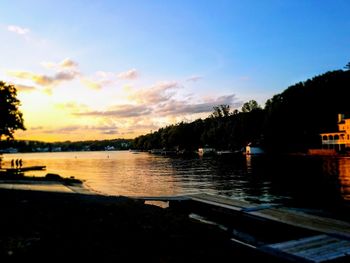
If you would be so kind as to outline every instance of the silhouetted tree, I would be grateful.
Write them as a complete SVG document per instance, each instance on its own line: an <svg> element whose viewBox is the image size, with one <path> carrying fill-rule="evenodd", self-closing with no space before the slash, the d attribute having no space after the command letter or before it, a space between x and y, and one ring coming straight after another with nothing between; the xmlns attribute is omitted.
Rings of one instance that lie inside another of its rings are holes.
<svg viewBox="0 0 350 263"><path fill-rule="evenodd" d="M212 114L211 113L211 117L216 118L226 117L230 116L230 107L229 105L221 104L223 105L214 106L213 109L214 110Z"/></svg>
<svg viewBox="0 0 350 263"><path fill-rule="evenodd" d="M242 108L242 112L250 112L257 109L261 109L261 108L258 103L254 100L251 100L243 104Z"/></svg>
<svg viewBox="0 0 350 263"><path fill-rule="evenodd" d="M290 152L301 151L320 146L320 133L337 130L337 113L343 113L350 118L350 105L348 101L347 91L350 84L350 62L347 66L348 70L340 70L328 72L305 81L297 83L289 87L281 93L275 95L266 101L265 108L261 108L255 100L247 101L242 107L242 111L235 110L231 113L228 105L220 105L213 107L213 112L208 118L190 123L181 123L160 129L152 136L148 134L134 139L135 147L142 149L147 149L159 147L159 140L162 147L184 149L194 149L206 145L220 149L240 149L249 142L260 143L266 150Z"/></svg>
<svg viewBox="0 0 350 263"><path fill-rule="evenodd" d="M347 70L350 70L350 63L349 61L345 67L343 67Z"/></svg>
<svg viewBox="0 0 350 263"><path fill-rule="evenodd" d="M20 130L25 130L23 120L23 116L19 109L20 102L17 98L17 91L14 85L9 85L4 82L0 81L0 141L3 136L12 139L14 134L15 130L22 129Z"/></svg>
<svg viewBox="0 0 350 263"><path fill-rule="evenodd" d="M337 131L337 113L350 114L350 105L348 101L347 91L350 84L350 71L337 70L325 73L321 75L289 87L281 93L276 95L265 103L266 119L264 130L264 134L265 146L280 151L304 151L310 148L320 147L320 138L319 134L323 132Z"/></svg>

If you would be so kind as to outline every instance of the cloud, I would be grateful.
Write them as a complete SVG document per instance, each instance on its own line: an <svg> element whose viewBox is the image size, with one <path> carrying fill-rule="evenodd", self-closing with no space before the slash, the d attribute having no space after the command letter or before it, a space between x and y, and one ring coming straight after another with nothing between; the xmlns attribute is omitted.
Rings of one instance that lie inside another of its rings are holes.
<svg viewBox="0 0 350 263"><path fill-rule="evenodd" d="M83 104L79 104L75 102L71 101L72 102L60 103L55 104L55 108L56 107L60 109L68 110L73 111L75 112L89 109L89 107L87 105Z"/></svg>
<svg viewBox="0 0 350 263"><path fill-rule="evenodd" d="M117 73L117 78L120 79L129 80L133 80L137 78L138 77L138 73L136 69L131 69L125 72L122 72L118 74Z"/></svg>
<svg viewBox="0 0 350 263"><path fill-rule="evenodd" d="M70 134L79 133L83 131L96 131L101 134L117 134L118 132L118 128L114 125L106 126L108 125L98 126L78 125L69 125L71 126L66 126L58 128L42 130L41 132L45 133L58 134Z"/></svg>
<svg viewBox="0 0 350 263"><path fill-rule="evenodd" d="M110 135L118 134L118 130L116 129L111 129L113 130L108 130L101 132L101 134Z"/></svg>
<svg viewBox="0 0 350 263"><path fill-rule="evenodd" d="M18 91L23 92L31 92L36 90L37 88L33 86L19 84L15 84L15 88L16 87Z"/></svg>
<svg viewBox="0 0 350 263"><path fill-rule="evenodd" d="M74 113L74 115L81 116L105 117L129 118L134 117L145 116L149 115L152 111L152 109L143 105L132 105L126 104L128 105L120 105L114 106L111 110L103 111L91 111L79 113Z"/></svg>
<svg viewBox="0 0 350 263"><path fill-rule="evenodd" d="M229 105L235 108L241 104L241 102L237 101L235 95L231 94L232 95L220 96L220 97L203 102L199 103L191 103L188 101L181 101L171 100L164 104L159 106L156 111L156 114L162 116L168 116L181 115L192 114L212 112L213 111L213 107L218 105L225 104Z"/></svg>
<svg viewBox="0 0 350 263"><path fill-rule="evenodd" d="M24 28L19 26L13 25L8 25L7 28L8 31L13 32L20 35L25 35L29 33L31 31L27 28Z"/></svg>
<svg viewBox="0 0 350 263"><path fill-rule="evenodd" d="M104 88L102 87L109 86L115 84L118 80L116 74L111 72L99 71L98 71L93 75L95 76L87 77L81 77L80 80L82 84L90 89L98 90Z"/></svg>
<svg viewBox="0 0 350 263"><path fill-rule="evenodd" d="M69 69L70 70L76 68L78 68L78 63L69 58L66 58L61 61L62 62L57 63L51 62L41 62L40 64L46 68L54 69L59 70L65 70Z"/></svg>
<svg viewBox="0 0 350 263"><path fill-rule="evenodd" d="M149 88L142 89L134 92L133 94L129 95L129 99L134 100L140 103L155 104L157 104L168 100L172 98L175 94L174 88L175 89L176 89L180 87L178 83L179 82L171 81L168 81L164 82L160 82Z"/></svg>
<svg viewBox="0 0 350 263"><path fill-rule="evenodd" d="M54 133L69 133L77 131L82 129L86 130L87 127L86 126L72 125L73 126L68 126L60 128L49 130L45 132Z"/></svg>
<svg viewBox="0 0 350 263"><path fill-rule="evenodd" d="M225 104L229 105L235 108L241 105L243 103L236 99L235 94L222 96L205 101L196 103L192 103L187 100L181 100L183 101L172 99L163 103L159 103L155 105L148 105L144 104L132 105L128 104L124 105L117 105L105 111L95 111L75 112L74 115L84 117L118 118L130 118L134 123L136 127L138 120L143 120L147 117L147 121L150 121L155 118L162 117L178 117L195 114L204 113L209 113L213 111L213 107L218 105Z"/></svg>
<svg viewBox="0 0 350 263"><path fill-rule="evenodd" d="M204 78L202 77L204 76L199 76L195 75L190 77L189 77L185 80L188 82L196 82Z"/></svg>
<svg viewBox="0 0 350 263"><path fill-rule="evenodd" d="M52 76L45 75L24 71L10 71L6 73L11 76L21 79L29 80L41 86L47 87L51 87L60 84L61 82L73 80L75 78L81 74L75 71L63 71L59 72Z"/></svg>
<svg viewBox="0 0 350 263"><path fill-rule="evenodd" d="M94 90L98 90L102 88L102 83L100 83L97 81L93 81L86 78L82 78L84 77L80 78L81 83L85 86L89 88Z"/></svg>
<svg viewBox="0 0 350 263"><path fill-rule="evenodd" d="M74 61L69 58L65 58L64 60L59 63L59 66L62 68L67 68L78 67L78 63Z"/></svg>
<svg viewBox="0 0 350 263"><path fill-rule="evenodd" d="M41 126L37 126L33 127L30 127L29 130L41 130L45 127Z"/></svg>

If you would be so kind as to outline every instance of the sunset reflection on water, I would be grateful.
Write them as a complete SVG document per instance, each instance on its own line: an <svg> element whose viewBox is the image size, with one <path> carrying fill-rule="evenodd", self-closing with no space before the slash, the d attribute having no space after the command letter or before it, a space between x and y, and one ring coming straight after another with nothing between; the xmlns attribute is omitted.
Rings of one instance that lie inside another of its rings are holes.
<svg viewBox="0 0 350 263"><path fill-rule="evenodd" d="M168 157L141 152L136 154L128 151L112 151L108 152L73 152L10 154L4 155L4 166L9 167L12 159L23 159L23 166L46 165L47 171L30 171L29 175L43 176L47 173L57 173L64 177L73 177L84 180L86 186L98 192L109 195L144 196L158 196L203 193L224 195L233 198L252 202L283 203L291 203L295 205L321 206L325 203L329 203L342 199L350 202L350 158L329 158L252 156L247 159L245 156L216 157L204 158L193 157L188 159L179 157Z"/></svg>

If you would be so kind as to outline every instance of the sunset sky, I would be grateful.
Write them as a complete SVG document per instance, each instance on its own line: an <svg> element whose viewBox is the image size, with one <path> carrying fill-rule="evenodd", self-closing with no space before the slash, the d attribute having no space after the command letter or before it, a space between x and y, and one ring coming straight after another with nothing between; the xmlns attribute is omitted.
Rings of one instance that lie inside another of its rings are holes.
<svg viewBox="0 0 350 263"><path fill-rule="evenodd" d="M27 130L16 132L15 138L48 141L130 138L156 130L160 127L182 121L190 121L210 115L213 106L220 104L230 104L232 108L240 108L244 102L254 98L263 106L266 100L275 94L281 92L290 85L330 70L341 69L350 61L350 0L312 0L220 1L181 0L167 1L156 0L122 1L84 1L12 0L0 2L0 80L16 85Z"/></svg>

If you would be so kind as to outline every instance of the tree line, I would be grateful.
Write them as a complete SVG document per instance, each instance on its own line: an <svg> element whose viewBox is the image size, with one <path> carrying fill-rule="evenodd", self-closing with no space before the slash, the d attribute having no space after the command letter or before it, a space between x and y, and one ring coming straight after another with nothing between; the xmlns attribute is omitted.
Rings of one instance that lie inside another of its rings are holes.
<svg viewBox="0 0 350 263"><path fill-rule="evenodd" d="M132 144L132 139L113 139L111 140L96 140L80 141L46 142L39 141L21 140L6 140L0 141L0 150L6 151L10 148L14 148L21 152L44 152L67 151L93 151L116 150L129 150Z"/></svg>
<svg viewBox="0 0 350 263"><path fill-rule="evenodd" d="M219 105L214 107L211 115L204 119L199 119L189 123L182 122L162 128L157 131L134 138L134 148L145 150L157 148L192 151L202 147L212 147L223 150L238 150L250 143L262 146L266 151L289 152L303 152L310 148L319 148L321 144L320 133L333 131L337 131L337 114L342 113L350 117L349 89L350 85L350 62L344 70L330 71L302 82L297 83L289 87L281 93L275 95L270 99L266 101L264 108L260 107L254 100L244 103L240 111L236 109L232 111L228 105Z"/></svg>

